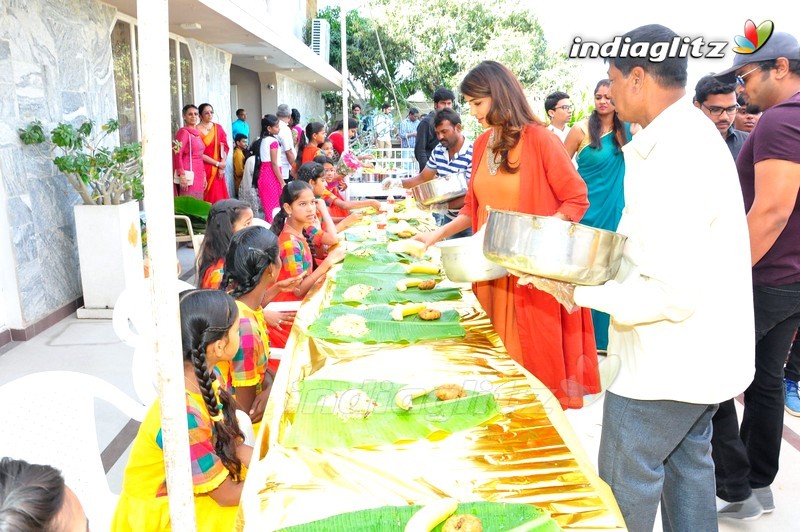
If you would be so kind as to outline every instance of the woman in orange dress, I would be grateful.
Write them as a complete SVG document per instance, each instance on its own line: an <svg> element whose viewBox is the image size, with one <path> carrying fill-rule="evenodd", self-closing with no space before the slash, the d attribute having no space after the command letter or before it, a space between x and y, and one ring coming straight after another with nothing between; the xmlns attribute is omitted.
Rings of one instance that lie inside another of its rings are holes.
<svg viewBox="0 0 800 532"><path fill-rule="evenodd" d="M213 107L208 103L204 103L199 106L201 121L197 128L200 132L205 146L203 158L207 183L203 199L212 204L219 200L229 198L225 176L225 169L226 159L229 148L227 136L222 126L212 121L214 114Z"/></svg>
<svg viewBox="0 0 800 532"><path fill-rule="evenodd" d="M467 74L460 87L473 115L486 130L474 143L471 178L464 206L456 219L432 232L417 236L428 245L471 227L475 233L482 228L488 217L486 207L579 221L589 206L586 185L577 172L558 138L546 129L527 104L521 84L506 67L494 61L484 61ZM584 308L571 314L550 295L533 287L517 285L517 276L510 275L496 280L473 284L473 290L512 358L520 363L550 389L565 409L583 407L583 396L600 392L599 372L590 311Z"/></svg>

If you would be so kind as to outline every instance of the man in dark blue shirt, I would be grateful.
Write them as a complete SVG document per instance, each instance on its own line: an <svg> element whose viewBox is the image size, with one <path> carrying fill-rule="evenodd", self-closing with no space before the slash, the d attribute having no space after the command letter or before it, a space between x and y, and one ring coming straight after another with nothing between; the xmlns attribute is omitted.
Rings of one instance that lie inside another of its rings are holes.
<svg viewBox="0 0 800 532"><path fill-rule="evenodd" d="M441 87L435 91L433 98L434 104L434 109L422 120L417 128L416 142L414 151L415 157L419 163L420 170L424 169L433 150L439 142L434 129L433 118L436 111L445 108L452 108L455 101L455 95L451 90Z"/></svg>
<svg viewBox="0 0 800 532"><path fill-rule="evenodd" d="M700 79L695 88L694 105L700 109L716 126L726 143L735 161L745 141L749 134L735 129L734 121L739 108L735 91L736 87L735 83L723 83L710 74Z"/></svg>

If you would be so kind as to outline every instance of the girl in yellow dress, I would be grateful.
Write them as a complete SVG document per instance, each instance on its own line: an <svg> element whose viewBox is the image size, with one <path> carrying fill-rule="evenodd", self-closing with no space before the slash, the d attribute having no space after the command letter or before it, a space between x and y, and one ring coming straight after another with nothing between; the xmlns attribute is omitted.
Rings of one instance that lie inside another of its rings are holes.
<svg viewBox="0 0 800 532"><path fill-rule="evenodd" d="M181 294L180 307L186 405L189 433L192 478L198 531L227 531L233 529L242 490L244 476L252 454L252 448L243 444L243 437L236 419L233 399L210 370L219 362L232 359L239 348L239 313L234 299L221 290L192 290ZM155 402L140 427L125 471L122 491L112 525L112 531L158 531L171 529L164 460L159 401Z"/></svg>

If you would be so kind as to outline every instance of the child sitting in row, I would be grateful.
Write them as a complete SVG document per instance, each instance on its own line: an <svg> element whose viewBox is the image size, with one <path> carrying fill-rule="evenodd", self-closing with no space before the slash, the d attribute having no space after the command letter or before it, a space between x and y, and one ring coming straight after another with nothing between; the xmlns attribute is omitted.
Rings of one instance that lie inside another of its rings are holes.
<svg viewBox="0 0 800 532"><path fill-rule="evenodd" d="M270 345L267 325L261 304L266 291L275 283L281 268L278 250L278 238L266 227L252 226L233 235L225 261L225 271L221 288L230 290L230 294L235 298L240 317L239 337L240 347L231 362L223 361L217 367L234 396L239 409L247 412L254 424L261 421L275 371L268 370L269 349Z"/></svg>
<svg viewBox="0 0 800 532"><path fill-rule="evenodd" d="M282 266L278 281L297 276L303 276L302 281L296 285L292 291L279 294L275 301L302 300L311 288L322 279L329 269L344 258L345 250L339 246L333 248L326 258L315 269L314 260L314 249L324 245L331 246L338 243L337 230L325 206L324 201L315 199L312 187L306 182L296 180L290 182L285 186L281 195L281 210L275 217L271 229L278 236L281 262ZM314 226L318 209L321 214L321 229Z"/></svg>
<svg viewBox="0 0 800 532"><path fill-rule="evenodd" d="M220 290L190 290L180 295L180 314L186 408L189 431L190 452L197 530L231 530L234 526L246 471L252 457L252 448L243 444L244 437L236 420L234 400L212 371L216 364L234 359L239 347L239 311L233 298ZM156 401L146 416L136 436L124 475L123 486L111 528L115 531L165 530L171 528L161 425L160 401Z"/></svg>

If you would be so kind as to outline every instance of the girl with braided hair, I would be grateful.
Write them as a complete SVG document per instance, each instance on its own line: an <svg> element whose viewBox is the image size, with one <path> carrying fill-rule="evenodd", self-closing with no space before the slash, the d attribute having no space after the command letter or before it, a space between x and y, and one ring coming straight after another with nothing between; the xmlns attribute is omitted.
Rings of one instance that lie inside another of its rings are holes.
<svg viewBox="0 0 800 532"><path fill-rule="evenodd" d="M231 530L234 525L246 470L252 455L252 448L243 444L243 435L236 420L234 400L212 371L215 365L233 359L239 347L239 312L234 299L221 290L190 290L180 295L181 330L187 419L189 430L190 454L196 516L198 530ZM138 431L124 475L123 486L111 529L117 531L165 530L170 528L170 519L161 428L160 402L155 401Z"/></svg>
<svg viewBox="0 0 800 532"><path fill-rule="evenodd" d="M234 297L239 311L239 349L231 361L222 361L216 367L233 392L238 408L248 413L254 424L261 420L272 382L273 372L268 371L269 345L268 327L263 317L262 301L267 291L275 282L281 267L278 250L278 239L269 229L259 226L252 226L241 231L232 238L225 260L225 271L221 288L231 290L230 295Z"/></svg>
<svg viewBox="0 0 800 532"><path fill-rule="evenodd" d="M251 225L254 216L252 210L247 203L233 199L217 201L211 208L207 220L207 228L199 254L197 274L198 288L217 289L222 279L224 258L233 234L239 230Z"/></svg>

